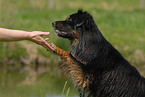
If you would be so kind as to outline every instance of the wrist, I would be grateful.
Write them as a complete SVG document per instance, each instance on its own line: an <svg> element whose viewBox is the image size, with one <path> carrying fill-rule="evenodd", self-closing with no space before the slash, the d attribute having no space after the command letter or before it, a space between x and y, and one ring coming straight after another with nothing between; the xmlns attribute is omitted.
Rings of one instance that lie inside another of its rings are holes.
<svg viewBox="0 0 145 97"><path fill-rule="evenodd" d="M24 36L24 40L32 40L32 32L25 32Z"/></svg>

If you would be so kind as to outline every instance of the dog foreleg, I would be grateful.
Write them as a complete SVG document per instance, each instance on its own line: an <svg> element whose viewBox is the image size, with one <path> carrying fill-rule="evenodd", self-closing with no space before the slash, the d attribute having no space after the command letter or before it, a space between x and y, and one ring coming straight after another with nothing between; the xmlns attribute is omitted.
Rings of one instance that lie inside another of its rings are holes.
<svg viewBox="0 0 145 97"><path fill-rule="evenodd" d="M74 62L74 60L70 57L70 53L64 50L63 50L56 46L52 43L50 43L50 45L53 49L53 53L54 53L62 57L63 60L65 60L65 64L68 64L64 66L64 71L69 71L69 75L74 81L72 82L77 83L77 86L81 86L81 88L84 87L82 88L86 87L87 83L86 79L84 77L83 71L82 70L76 62Z"/></svg>
<svg viewBox="0 0 145 97"><path fill-rule="evenodd" d="M53 53L55 53L55 54L60 56L61 57L66 60L69 56L69 52L66 51L61 49L52 43L49 43L50 45L53 49Z"/></svg>

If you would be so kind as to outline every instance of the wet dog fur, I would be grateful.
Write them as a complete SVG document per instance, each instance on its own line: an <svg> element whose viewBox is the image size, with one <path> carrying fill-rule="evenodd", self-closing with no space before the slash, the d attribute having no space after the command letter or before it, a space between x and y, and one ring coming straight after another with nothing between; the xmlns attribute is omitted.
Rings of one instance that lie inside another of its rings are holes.
<svg viewBox="0 0 145 97"><path fill-rule="evenodd" d="M71 43L70 50L69 52L63 50L59 48L52 43L50 44L53 48L53 52L58 55L61 56L64 61L64 64L62 65L62 69L66 72L76 86L80 92L80 97L145 97L145 78L142 77L139 73L136 68L131 65L111 44L107 41L101 33L93 19L93 18L89 13L85 11L79 10L78 12L71 15L66 18L66 20L53 22L52 25L54 29L56 34L61 37L69 39Z"/></svg>

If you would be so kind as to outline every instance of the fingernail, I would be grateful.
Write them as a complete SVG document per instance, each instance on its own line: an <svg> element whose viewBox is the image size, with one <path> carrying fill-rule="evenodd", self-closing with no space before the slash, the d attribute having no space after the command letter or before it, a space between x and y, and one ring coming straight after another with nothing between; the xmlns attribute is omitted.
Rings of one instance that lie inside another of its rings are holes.
<svg viewBox="0 0 145 97"><path fill-rule="evenodd" d="M49 40L49 38L45 38L45 40Z"/></svg>
<svg viewBox="0 0 145 97"><path fill-rule="evenodd" d="M47 32L47 34L50 34L50 32Z"/></svg>
<svg viewBox="0 0 145 97"><path fill-rule="evenodd" d="M43 34L47 35L51 33L49 32L43 32Z"/></svg>

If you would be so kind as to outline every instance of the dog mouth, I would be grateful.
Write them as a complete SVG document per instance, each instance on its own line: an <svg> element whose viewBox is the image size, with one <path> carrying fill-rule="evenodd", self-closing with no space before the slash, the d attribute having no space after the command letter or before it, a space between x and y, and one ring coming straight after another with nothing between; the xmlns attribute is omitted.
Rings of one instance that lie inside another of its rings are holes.
<svg viewBox="0 0 145 97"><path fill-rule="evenodd" d="M67 35L67 32L58 30L55 30L55 34L58 35Z"/></svg>

